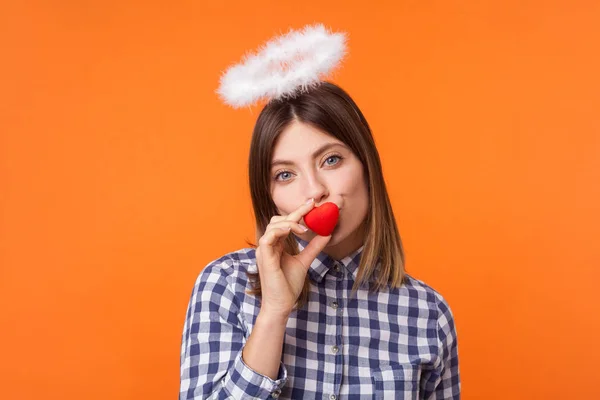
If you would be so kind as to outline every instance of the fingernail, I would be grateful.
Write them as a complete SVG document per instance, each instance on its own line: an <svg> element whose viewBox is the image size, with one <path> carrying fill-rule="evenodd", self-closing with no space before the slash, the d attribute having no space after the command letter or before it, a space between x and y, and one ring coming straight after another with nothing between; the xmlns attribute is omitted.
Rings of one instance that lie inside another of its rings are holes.
<svg viewBox="0 0 600 400"><path fill-rule="evenodd" d="M315 200L312 198L310 199L306 202L306 204L310 204Z"/></svg>
<svg viewBox="0 0 600 400"><path fill-rule="evenodd" d="M305 232L309 231L308 230L308 228L304 226L301 225L301 229Z"/></svg>

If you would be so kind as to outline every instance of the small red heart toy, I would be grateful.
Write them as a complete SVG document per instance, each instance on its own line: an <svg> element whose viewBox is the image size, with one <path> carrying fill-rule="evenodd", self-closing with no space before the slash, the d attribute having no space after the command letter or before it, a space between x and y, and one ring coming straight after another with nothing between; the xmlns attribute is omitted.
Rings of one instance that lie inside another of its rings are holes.
<svg viewBox="0 0 600 400"><path fill-rule="evenodd" d="M327 202L318 207L314 208L304 216L304 221L307 227L319 235L324 236L329 236L333 231L338 221L339 215L339 210L337 205L331 202Z"/></svg>

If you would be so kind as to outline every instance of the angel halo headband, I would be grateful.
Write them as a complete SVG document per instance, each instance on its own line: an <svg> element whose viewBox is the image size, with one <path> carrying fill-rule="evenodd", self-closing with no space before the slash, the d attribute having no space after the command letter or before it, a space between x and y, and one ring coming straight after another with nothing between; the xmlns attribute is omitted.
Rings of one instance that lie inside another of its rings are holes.
<svg viewBox="0 0 600 400"><path fill-rule="evenodd" d="M297 93L308 89L319 84L324 77L338 65L347 52L346 45L346 34L329 32L322 24L304 26L302 30L292 30L287 34L274 37L261 47L257 53L248 53L241 62L228 68L220 78L220 85L216 92L225 104L237 108L249 106L261 100L270 100L293 97Z"/></svg>

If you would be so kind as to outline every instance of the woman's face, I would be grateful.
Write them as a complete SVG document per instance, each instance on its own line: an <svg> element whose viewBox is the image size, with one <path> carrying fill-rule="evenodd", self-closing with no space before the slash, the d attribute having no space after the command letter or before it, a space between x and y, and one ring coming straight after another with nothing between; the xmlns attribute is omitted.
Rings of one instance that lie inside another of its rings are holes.
<svg viewBox="0 0 600 400"><path fill-rule="evenodd" d="M324 252L337 259L341 259L360 247L364 242L364 222L367 215L369 199L367 185L362 164L352 151L341 141L309 125L294 121L280 135L275 144L271 169L271 195L280 215L287 215L311 198L314 198L316 207L328 201L335 203L340 210L340 218L329 243ZM298 236L305 240L309 241L316 235L310 230L306 233Z"/></svg>

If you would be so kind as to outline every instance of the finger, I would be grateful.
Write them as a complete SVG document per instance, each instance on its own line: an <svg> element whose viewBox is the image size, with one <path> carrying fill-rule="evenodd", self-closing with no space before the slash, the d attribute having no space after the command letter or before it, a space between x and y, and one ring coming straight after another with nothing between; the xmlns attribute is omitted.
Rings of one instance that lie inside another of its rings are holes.
<svg viewBox="0 0 600 400"><path fill-rule="evenodd" d="M259 241L259 246L264 246L271 247L275 245L279 239L288 235L291 229L290 227L285 227L283 228L279 228L271 229L262 236Z"/></svg>
<svg viewBox="0 0 600 400"><path fill-rule="evenodd" d="M273 223L275 223L286 219L286 217L284 216L279 215L275 215L271 217L270 224Z"/></svg>
<svg viewBox="0 0 600 400"><path fill-rule="evenodd" d="M272 229L270 232L263 235L259 241L259 245L256 251L259 269L259 270L265 270L280 269L280 256L274 249L274 247L278 241L285 237L289 234L290 230L286 228L287 229Z"/></svg>
<svg viewBox="0 0 600 400"><path fill-rule="evenodd" d="M296 257L300 261L306 266L310 265L322 250L323 250L330 240L332 236L322 236L316 235L308 244Z"/></svg>
<svg viewBox="0 0 600 400"><path fill-rule="evenodd" d="M295 222L299 222L303 216L309 212L314 206L315 205L314 200L315 199L310 199L308 202L302 205L295 210L286 217L286 220L290 220Z"/></svg>
<svg viewBox="0 0 600 400"><path fill-rule="evenodd" d="M272 229L291 228L294 233L301 234L305 233L309 230L306 227L296 222L285 220L286 221L282 221L272 224L270 224L267 228L267 232Z"/></svg>

